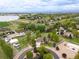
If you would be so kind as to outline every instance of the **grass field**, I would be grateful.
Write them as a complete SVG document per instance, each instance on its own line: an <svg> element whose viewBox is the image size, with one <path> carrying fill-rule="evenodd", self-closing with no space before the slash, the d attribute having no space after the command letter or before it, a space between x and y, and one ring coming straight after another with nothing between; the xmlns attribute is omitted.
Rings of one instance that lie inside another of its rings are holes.
<svg viewBox="0 0 79 59"><path fill-rule="evenodd" d="M9 46L8 44L4 42L5 41L0 39L0 59L11 59L13 58L13 51L11 47L10 48L10 44ZM2 57L3 58L1 58L1 57Z"/></svg>
<svg viewBox="0 0 79 59"><path fill-rule="evenodd" d="M0 59L7 59L6 55L5 54L1 48L0 46Z"/></svg>
<svg viewBox="0 0 79 59"><path fill-rule="evenodd" d="M78 44L79 46L79 38L72 38L72 39L61 36L59 36L61 40L62 39L65 41L72 42L70 43Z"/></svg>
<svg viewBox="0 0 79 59"><path fill-rule="evenodd" d="M0 27L4 27L9 26L9 22L0 22Z"/></svg>
<svg viewBox="0 0 79 59"><path fill-rule="evenodd" d="M77 44L79 45L79 38L75 38L67 40L72 43Z"/></svg>
<svg viewBox="0 0 79 59"><path fill-rule="evenodd" d="M27 42L26 36L22 36L24 37L16 37L19 41L20 47L23 48L27 47L28 40Z"/></svg>

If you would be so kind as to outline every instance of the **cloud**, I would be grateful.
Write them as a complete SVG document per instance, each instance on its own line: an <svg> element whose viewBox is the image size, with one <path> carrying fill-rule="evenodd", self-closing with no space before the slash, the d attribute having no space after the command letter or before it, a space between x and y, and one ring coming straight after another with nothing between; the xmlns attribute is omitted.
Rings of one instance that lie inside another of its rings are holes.
<svg viewBox="0 0 79 59"><path fill-rule="evenodd" d="M76 1L72 0L14 0L16 1L12 0L0 0L0 6L2 6L9 7L7 6L12 7L27 6L38 6L36 5L41 6L48 6L53 5L51 6L56 5L62 5L73 4L77 4L79 1L79 0L74 0Z"/></svg>
<svg viewBox="0 0 79 59"><path fill-rule="evenodd" d="M79 13L78 9L79 11L79 0L74 0L76 1L72 0L0 0L0 12L73 12L78 11Z"/></svg>

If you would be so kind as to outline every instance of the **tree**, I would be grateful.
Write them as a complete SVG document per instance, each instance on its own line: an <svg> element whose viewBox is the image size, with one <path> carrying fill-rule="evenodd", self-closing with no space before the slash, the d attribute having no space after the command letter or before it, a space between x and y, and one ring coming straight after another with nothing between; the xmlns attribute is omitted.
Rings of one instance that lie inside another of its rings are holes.
<svg viewBox="0 0 79 59"><path fill-rule="evenodd" d="M35 27L35 29L41 31L39 32L44 32L45 30L45 25L43 24L37 24Z"/></svg>
<svg viewBox="0 0 79 59"><path fill-rule="evenodd" d="M29 50L26 54L27 58L29 59L33 59L33 53L30 51Z"/></svg>
<svg viewBox="0 0 79 59"><path fill-rule="evenodd" d="M57 52L59 49L58 45L56 48Z"/></svg>
<svg viewBox="0 0 79 59"><path fill-rule="evenodd" d="M48 53L48 50L43 46L40 47L36 50L38 51L40 55L40 59L43 59L43 55Z"/></svg>
<svg viewBox="0 0 79 59"><path fill-rule="evenodd" d="M52 32L51 36L52 34L52 39L55 43L59 42L59 36L55 33L57 32Z"/></svg>
<svg viewBox="0 0 79 59"><path fill-rule="evenodd" d="M27 26L28 29L33 31L34 29L35 31L35 24L29 23Z"/></svg>
<svg viewBox="0 0 79 59"><path fill-rule="evenodd" d="M38 52L37 51L36 43L35 39L32 38L31 42L32 46L33 48L34 46L34 53Z"/></svg>
<svg viewBox="0 0 79 59"><path fill-rule="evenodd" d="M78 52L75 57L74 59L79 59L79 52Z"/></svg>
<svg viewBox="0 0 79 59"><path fill-rule="evenodd" d="M63 53L62 56L63 58L67 58L67 54Z"/></svg>
<svg viewBox="0 0 79 59"><path fill-rule="evenodd" d="M43 56L44 54L48 53L48 52L44 46L42 46L38 48L38 52L41 53L39 54Z"/></svg>
<svg viewBox="0 0 79 59"><path fill-rule="evenodd" d="M48 53L49 54L44 54L43 57L43 59L53 59L52 54Z"/></svg>
<svg viewBox="0 0 79 59"><path fill-rule="evenodd" d="M31 40L31 32L27 32L27 37L26 37L28 42L32 41Z"/></svg>
<svg viewBox="0 0 79 59"><path fill-rule="evenodd" d="M50 32L47 37L51 39L51 37Z"/></svg>
<svg viewBox="0 0 79 59"><path fill-rule="evenodd" d="M25 15L21 15L20 17L19 15L19 19L25 19Z"/></svg>
<svg viewBox="0 0 79 59"><path fill-rule="evenodd" d="M43 40L45 44L48 44L49 41L48 40L46 37L43 37Z"/></svg>
<svg viewBox="0 0 79 59"><path fill-rule="evenodd" d="M74 21L71 19L64 19L60 21L60 24L66 28L71 28L69 27L75 28L76 26L74 25L76 25L75 21Z"/></svg>
<svg viewBox="0 0 79 59"><path fill-rule="evenodd" d="M48 32L48 36L47 36L50 42L52 39L50 32L49 34Z"/></svg>
<svg viewBox="0 0 79 59"><path fill-rule="evenodd" d="M18 29L26 30L26 25L28 24L24 23L20 23L18 27Z"/></svg>
<svg viewBox="0 0 79 59"><path fill-rule="evenodd" d="M36 31L35 34L36 32L36 38L41 37L41 35L40 31Z"/></svg>
<svg viewBox="0 0 79 59"><path fill-rule="evenodd" d="M58 22L53 25L53 29L59 28L61 24L61 23Z"/></svg>

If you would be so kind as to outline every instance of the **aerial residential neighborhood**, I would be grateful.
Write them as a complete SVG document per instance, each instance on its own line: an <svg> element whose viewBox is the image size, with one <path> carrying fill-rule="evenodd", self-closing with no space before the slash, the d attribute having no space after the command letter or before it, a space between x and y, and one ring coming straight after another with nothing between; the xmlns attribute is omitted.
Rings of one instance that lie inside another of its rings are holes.
<svg viewBox="0 0 79 59"><path fill-rule="evenodd" d="M0 59L79 59L79 0L0 0Z"/></svg>
<svg viewBox="0 0 79 59"><path fill-rule="evenodd" d="M79 59L79 0L0 0L0 59Z"/></svg>
<svg viewBox="0 0 79 59"><path fill-rule="evenodd" d="M10 18L13 20L5 21L7 20L3 21L0 21L0 58L3 59L79 59L79 25L78 27L79 23L79 14L34 14L30 13L32 14L27 13L29 14L24 14L20 15L16 18L15 19L13 18L14 19ZM3 16L6 17L8 16Z"/></svg>

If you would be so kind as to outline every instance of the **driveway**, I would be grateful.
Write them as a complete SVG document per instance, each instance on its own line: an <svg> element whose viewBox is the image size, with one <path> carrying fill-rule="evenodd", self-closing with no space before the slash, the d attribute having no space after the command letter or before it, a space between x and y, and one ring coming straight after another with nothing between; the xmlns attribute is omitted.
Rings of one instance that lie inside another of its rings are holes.
<svg viewBox="0 0 79 59"><path fill-rule="evenodd" d="M32 50L34 48L30 47L25 47L27 48L22 49L20 52L15 55L13 59L23 59L25 55L25 53Z"/></svg>

